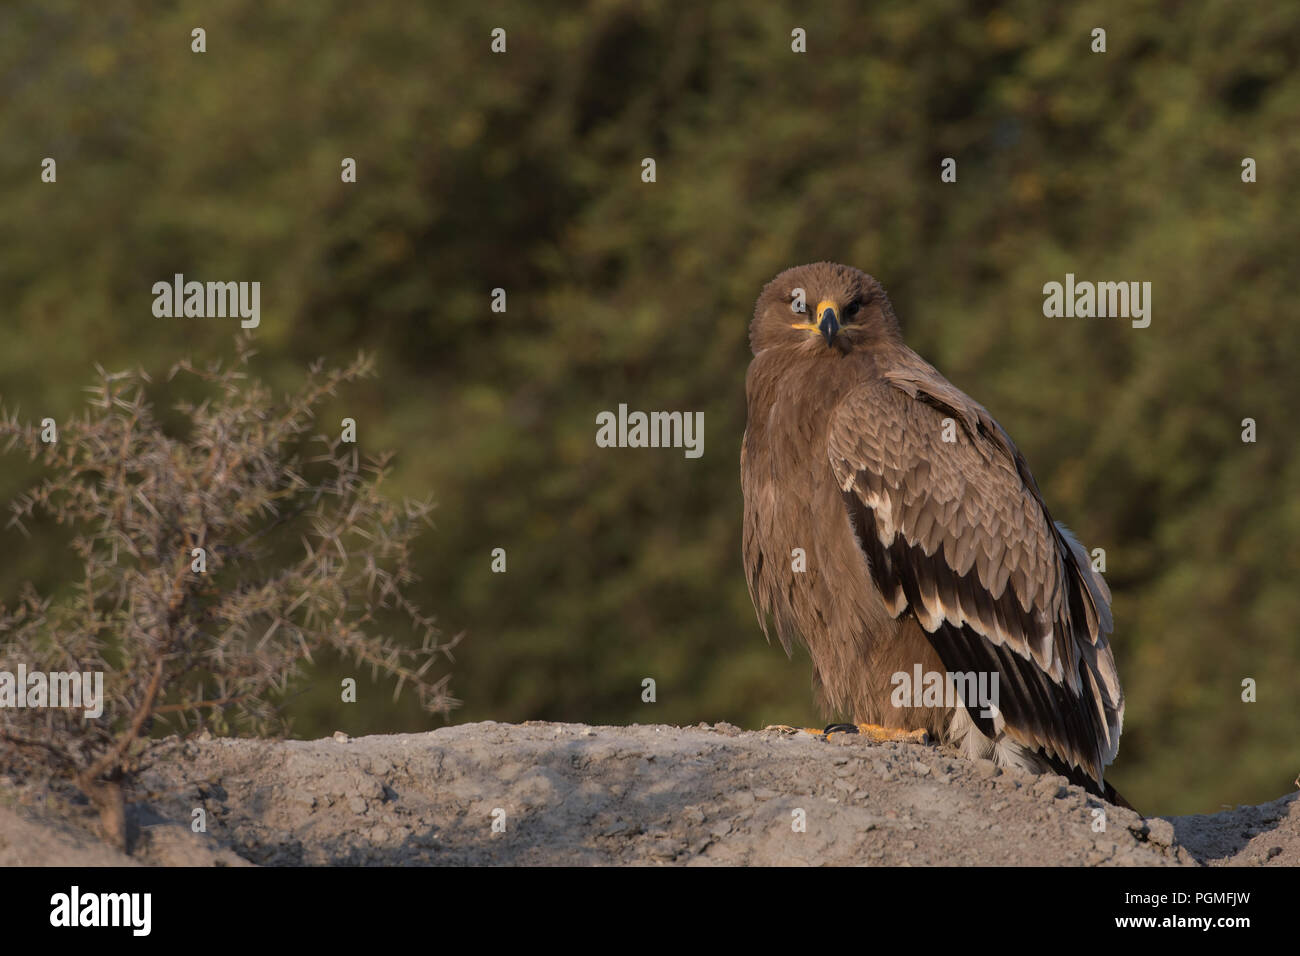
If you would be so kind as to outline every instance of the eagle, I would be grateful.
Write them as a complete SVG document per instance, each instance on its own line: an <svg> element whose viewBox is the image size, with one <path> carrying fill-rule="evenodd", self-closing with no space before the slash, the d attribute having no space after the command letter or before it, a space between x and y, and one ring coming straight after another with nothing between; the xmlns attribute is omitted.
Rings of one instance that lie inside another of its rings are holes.
<svg viewBox="0 0 1300 956"><path fill-rule="evenodd" d="M751 361L746 380L748 416L741 452L743 559L751 598L766 638L774 628L788 656L800 640L811 657L814 693L823 713L849 716L854 723L837 726L883 739L936 739L967 755L1038 774L1056 773L1109 801L1127 805L1102 776L1118 752L1125 702L1108 637L1113 628L1109 588L1072 532L1053 519L1022 454L996 419L905 344L892 305L877 279L847 265L822 262L787 269L763 287L750 326Z"/></svg>

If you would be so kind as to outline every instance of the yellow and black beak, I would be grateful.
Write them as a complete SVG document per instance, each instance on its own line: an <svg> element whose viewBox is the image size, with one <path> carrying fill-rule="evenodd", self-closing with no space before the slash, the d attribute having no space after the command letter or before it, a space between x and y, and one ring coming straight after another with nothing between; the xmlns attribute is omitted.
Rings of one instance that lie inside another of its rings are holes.
<svg viewBox="0 0 1300 956"><path fill-rule="evenodd" d="M828 300L824 300L818 303L816 314L817 320L817 328L826 340L828 347L833 345L834 339L840 328L838 317L834 303Z"/></svg>
<svg viewBox="0 0 1300 956"><path fill-rule="evenodd" d="M792 328L800 329L812 332L820 332L825 339L828 346L833 346L835 337L841 328L835 303L830 300L823 300L818 303L815 314L817 323L793 323Z"/></svg>

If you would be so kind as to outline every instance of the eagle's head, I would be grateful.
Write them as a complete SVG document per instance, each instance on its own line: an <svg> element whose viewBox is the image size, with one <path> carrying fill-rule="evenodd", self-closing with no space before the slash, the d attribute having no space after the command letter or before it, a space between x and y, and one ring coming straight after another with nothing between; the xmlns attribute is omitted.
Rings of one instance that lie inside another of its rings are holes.
<svg viewBox="0 0 1300 956"><path fill-rule="evenodd" d="M754 354L769 348L788 348L844 354L885 341L898 341L900 337L898 322L885 292L877 280L858 269L832 262L819 262L786 269L765 286L757 301L750 329L750 344Z"/></svg>

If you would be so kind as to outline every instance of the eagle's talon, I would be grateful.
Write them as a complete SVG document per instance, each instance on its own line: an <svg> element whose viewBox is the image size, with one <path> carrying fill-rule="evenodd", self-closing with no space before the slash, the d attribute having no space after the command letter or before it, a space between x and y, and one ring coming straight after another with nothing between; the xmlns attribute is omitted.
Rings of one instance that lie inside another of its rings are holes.
<svg viewBox="0 0 1300 956"><path fill-rule="evenodd" d="M883 727L879 725L863 723L856 725L855 732L868 736L874 742L883 742L894 741L927 744L931 741L927 730L919 729L910 731Z"/></svg>

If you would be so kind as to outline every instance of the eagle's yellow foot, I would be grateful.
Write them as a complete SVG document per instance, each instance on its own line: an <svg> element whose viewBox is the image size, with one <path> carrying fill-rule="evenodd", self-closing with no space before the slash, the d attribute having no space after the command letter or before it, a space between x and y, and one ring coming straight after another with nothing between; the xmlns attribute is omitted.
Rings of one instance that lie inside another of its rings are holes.
<svg viewBox="0 0 1300 956"><path fill-rule="evenodd" d="M828 726L823 733L827 737L833 733L839 732L861 734L867 737L874 742L901 741L928 744L930 735L923 729L909 731L898 729L886 728L876 724L862 723L860 724L833 724Z"/></svg>

